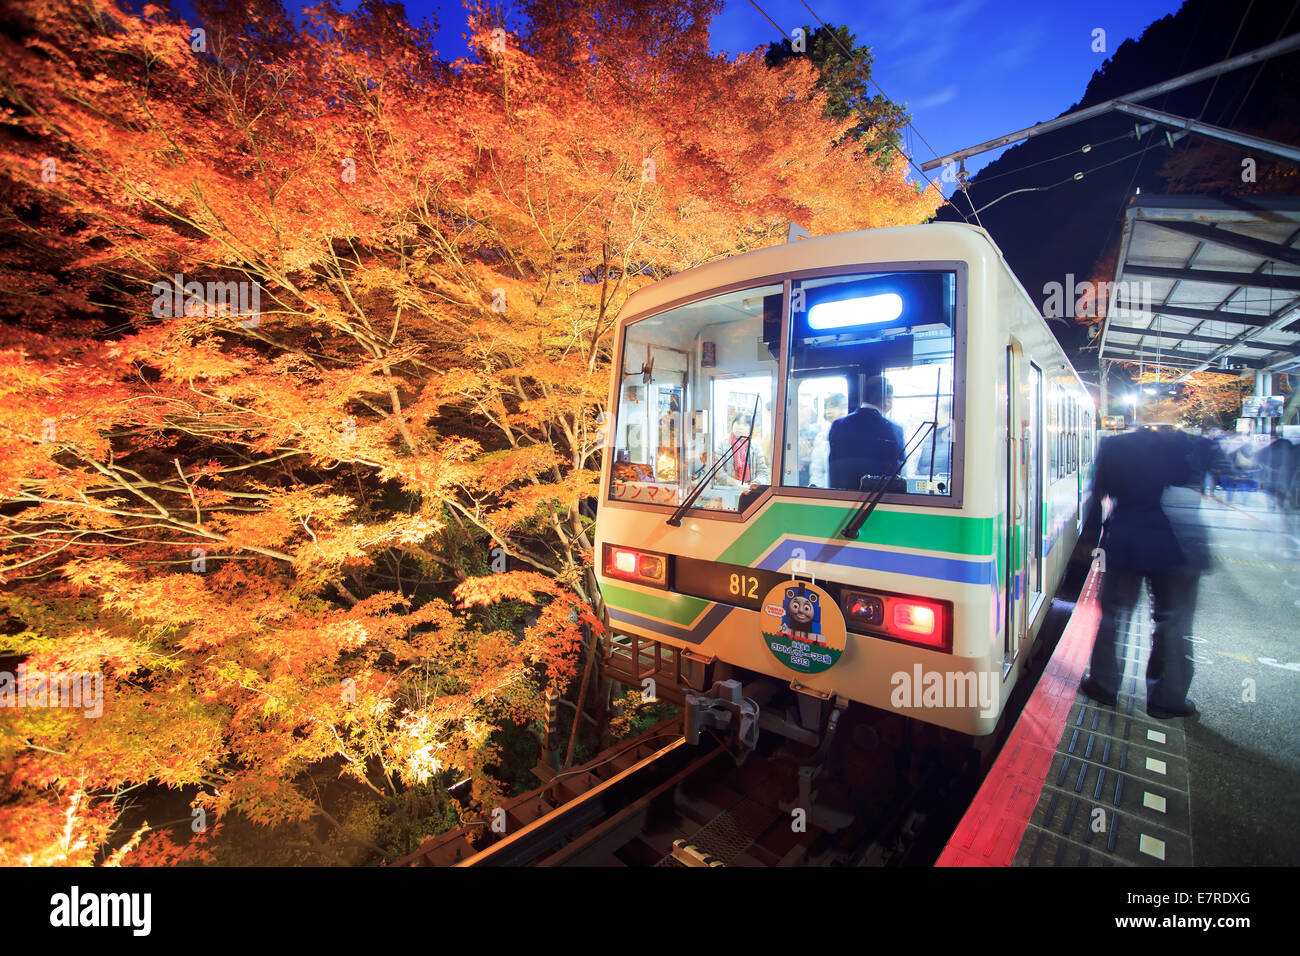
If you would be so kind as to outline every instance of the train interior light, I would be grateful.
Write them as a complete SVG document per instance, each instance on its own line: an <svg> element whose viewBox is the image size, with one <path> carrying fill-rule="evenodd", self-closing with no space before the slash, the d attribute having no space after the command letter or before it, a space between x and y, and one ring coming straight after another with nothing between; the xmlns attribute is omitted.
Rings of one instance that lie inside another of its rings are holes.
<svg viewBox="0 0 1300 956"><path fill-rule="evenodd" d="M810 328L820 331L891 322L899 318L903 310L903 300L896 292L817 303L810 308L808 318Z"/></svg>

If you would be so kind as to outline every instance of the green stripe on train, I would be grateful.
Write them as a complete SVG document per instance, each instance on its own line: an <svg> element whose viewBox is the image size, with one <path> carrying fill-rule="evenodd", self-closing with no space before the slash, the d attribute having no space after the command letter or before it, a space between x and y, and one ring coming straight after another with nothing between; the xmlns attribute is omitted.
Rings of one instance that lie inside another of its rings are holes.
<svg viewBox="0 0 1300 956"><path fill-rule="evenodd" d="M607 579L601 586L602 596L606 603L619 609L654 618L684 627L690 626L708 606L711 602L690 596L667 591L656 591L650 594L610 583Z"/></svg>
<svg viewBox="0 0 1300 956"><path fill-rule="evenodd" d="M989 556L993 549L993 519L877 510L862 528L857 543L938 551L966 555ZM718 558L720 562L751 566L784 535L793 534L814 538L834 539L855 507L841 508L780 501L768 506Z"/></svg>

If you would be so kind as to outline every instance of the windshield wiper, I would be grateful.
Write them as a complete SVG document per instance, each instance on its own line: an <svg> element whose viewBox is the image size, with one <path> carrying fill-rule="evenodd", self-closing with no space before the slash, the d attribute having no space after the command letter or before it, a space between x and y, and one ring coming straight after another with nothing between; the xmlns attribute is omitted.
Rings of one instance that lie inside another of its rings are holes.
<svg viewBox="0 0 1300 956"><path fill-rule="evenodd" d="M894 469L889 475L880 477L865 500L859 505L842 532L843 536L850 539L856 539L862 526L874 510L891 484L901 471L911 454L920 447L918 436L922 442L928 431L936 426L934 421L922 422L905 446Z"/></svg>
<svg viewBox="0 0 1300 956"><path fill-rule="evenodd" d="M672 527L680 526L682 518L691 507L707 485L722 467L735 456L740 444L733 441L727 453L717 459L692 488L689 494L665 522ZM745 464L741 472L742 476L748 472L752 435L757 414L760 397L756 395L754 411L750 420L748 434L745 441L746 455Z"/></svg>

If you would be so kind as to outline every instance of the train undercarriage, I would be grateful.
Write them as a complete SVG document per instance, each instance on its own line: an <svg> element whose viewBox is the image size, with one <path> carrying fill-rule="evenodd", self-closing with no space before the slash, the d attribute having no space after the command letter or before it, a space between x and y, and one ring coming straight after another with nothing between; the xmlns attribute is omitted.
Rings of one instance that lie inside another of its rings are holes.
<svg viewBox="0 0 1300 956"><path fill-rule="evenodd" d="M959 791L974 790L993 759L1006 720L991 735L978 738L850 701L846 698L728 665L700 653L633 635L614 634L606 644L602 670L605 678L680 706L684 737L689 745L711 737L739 764L755 753L783 770L780 808L791 815L792 825L804 823L853 842L854 834L893 829L902 841L919 832L927 815L941 815ZM906 818L889 823L888 816L906 806Z"/></svg>

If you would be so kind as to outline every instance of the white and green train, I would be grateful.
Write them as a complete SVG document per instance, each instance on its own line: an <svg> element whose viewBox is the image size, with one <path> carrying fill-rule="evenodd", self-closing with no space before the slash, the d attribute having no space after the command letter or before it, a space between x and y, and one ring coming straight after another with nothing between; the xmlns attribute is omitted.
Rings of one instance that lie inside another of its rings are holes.
<svg viewBox="0 0 1300 956"><path fill-rule="evenodd" d="M993 732L1063 575L1078 533L1095 437L1093 402L1034 304L985 231L964 225L933 224L870 230L790 242L685 271L632 294L619 317L596 539L597 573L613 632L668 649L682 673L788 687L811 702L855 702L979 737Z"/></svg>

